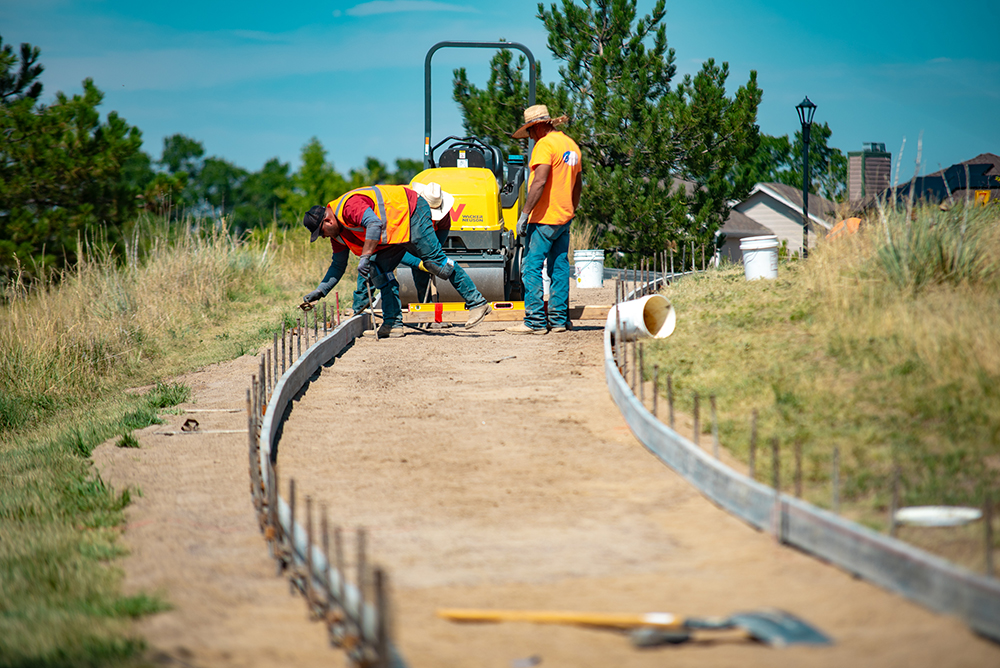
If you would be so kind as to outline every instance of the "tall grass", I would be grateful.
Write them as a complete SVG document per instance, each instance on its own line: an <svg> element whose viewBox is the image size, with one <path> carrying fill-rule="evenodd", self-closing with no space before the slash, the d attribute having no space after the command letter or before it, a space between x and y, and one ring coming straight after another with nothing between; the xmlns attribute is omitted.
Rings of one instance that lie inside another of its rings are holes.
<svg viewBox="0 0 1000 668"><path fill-rule="evenodd" d="M132 490L112 490L92 468L88 459L94 447L109 438L134 448L131 431L156 422L158 410L191 399L187 388L159 380L208 363L256 351L282 323L293 320L301 295L315 286L329 264L329 247L311 243L303 231L273 228L236 236L222 221L186 221L172 225L160 219L145 218L123 248L111 253L98 239L84 243L78 264L60 276L48 276L31 285L17 278L5 287L0 313L0 665L102 665L130 658L142 644L129 634L129 618L162 608L164 603L146 596L122 597L119 591L121 575L113 561L123 553L116 540ZM122 391L129 386L156 384L145 395ZM341 294L349 294L354 282L347 276Z"/></svg>
<svg viewBox="0 0 1000 668"><path fill-rule="evenodd" d="M235 236L223 222L188 221L174 226L161 219L145 218L119 255L92 243L83 243L78 264L60 277L50 278L29 289L19 278L8 284L0 325L0 438L5 431L33 424L57 408L74 406L158 369L164 363L177 365L177 353L188 357L192 343L204 343L204 334L237 315L240 303L252 312L272 308L253 301L273 297L286 300L285 310L292 310L300 292L314 287L325 270L330 255L318 244L309 245L306 235L274 228L246 236ZM235 334L233 352L241 354L249 351L247 337ZM259 337L259 324L249 332Z"/></svg>
<svg viewBox="0 0 1000 668"><path fill-rule="evenodd" d="M692 391L718 395L723 442L739 456L747 458L751 410L758 409L761 441L773 435L783 444L783 479L791 480L793 442L803 443L807 496L821 505L829 505L832 453L839 448L846 484L843 494L858 518L878 526L889 503L893 466L900 466L903 504L979 504L1000 477L1000 208L956 208L950 211L922 207L909 212L883 211L869 219L856 236L822 242L807 262L782 262L777 280L746 282L739 264L678 282L666 291L678 310L678 327L671 338L655 346L654 359L673 377L679 398L690 411Z"/></svg>

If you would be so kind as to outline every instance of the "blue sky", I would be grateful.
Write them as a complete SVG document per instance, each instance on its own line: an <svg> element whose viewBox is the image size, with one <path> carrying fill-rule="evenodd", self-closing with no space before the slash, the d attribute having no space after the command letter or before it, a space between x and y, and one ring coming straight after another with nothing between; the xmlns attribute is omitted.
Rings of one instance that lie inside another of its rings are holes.
<svg viewBox="0 0 1000 668"><path fill-rule="evenodd" d="M298 168L300 148L314 135L322 141L334 166L344 173L371 155L391 165L397 157L421 158L423 129L423 60L428 47L441 40L516 41L528 46L542 65L544 81L556 78L559 64L550 57L534 0L471 2L460 0L378 0L355 2L304 0L285 2L86 0L6 0L0 3L0 34L7 43L29 42L41 48L46 101L57 91L77 93L88 75L106 95L102 111L114 110L143 131L145 151L159 158L164 137L179 132L203 142L207 155L217 155L253 171L274 156ZM799 127L794 107L806 94L818 105L816 120L832 126L831 144L847 152L869 141L884 142L896 161L905 138L899 173L904 180L915 172L918 141L923 174L985 152L1000 153L1000 57L996 48L1000 9L995 1L975 0L954 6L932 1L827 3L747 0L667 1L667 39L676 52L679 73L694 73L707 58L729 62L731 91L744 82L753 68L764 93L758 121L763 133L791 134ZM439 50L433 60L433 139L461 133L460 115L450 97L452 68L465 65L474 83L485 86L490 50ZM653 0L639 0L640 14L651 10Z"/></svg>

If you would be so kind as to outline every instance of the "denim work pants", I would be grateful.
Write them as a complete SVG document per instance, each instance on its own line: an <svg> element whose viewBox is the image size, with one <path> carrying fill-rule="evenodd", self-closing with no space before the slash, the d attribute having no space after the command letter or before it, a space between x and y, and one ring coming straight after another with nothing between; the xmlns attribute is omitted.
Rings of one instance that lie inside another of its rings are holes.
<svg viewBox="0 0 1000 668"><path fill-rule="evenodd" d="M419 269L420 259L409 253L405 253L399 263L412 269L414 279L419 299L422 300L429 282L430 274ZM356 313L368 307L368 296L364 277L359 274L356 283L356 288L353 294L353 309ZM397 301L399 287L397 281L393 280L391 286L385 286L379 289L395 289ZM373 287L373 297L376 290Z"/></svg>
<svg viewBox="0 0 1000 668"><path fill-rule="evenodd" d="M525 242L527 249L522 272L525 300L525 311L524 324L533 329L545 329L549 327L565 326L568 321L569 279L569 269L568 252L570 223L560 225L529 224ZM550 292L547 321L543 299L542 265L547 261L547 274L550 278Z"/></svg>
<svg viewBox="0 0 1000 668"><path fill-rule="evenodd" d="M416 208L410 219L410 243L387 246L374 255L372 264L380 272L389 276L389 281L382 290L382 308L384 320L392 326L402 326L401 304L399 296L399 286L392 273L402 262L412 267L415 277L423 272L416 267L422 260L426 267L444 272L449 268L453 271L448 279L465 301L468 310L487 303L465 270L447 257L443 250L439 236L434 230L428 203L422 198L418 198ZM355 311L367 306L367 292L361 276L354 297ZM415 265L405 260L408 256L414 258ZM427 290L425 278L422 290ZM421 285L417 282L418 292Z"/></svg>
<svg viewBox="0 0 1000 668"><path fill-rule="evenodd" d="M419 198L415 212L411 217L411 241L405 245L405 249L423 261L425 266L437 275L451 271L448 280L465 301L466 308L471 309L485 304L486 300L476 287L466 271L456 263L448 258L433 227L429 206L423 198ZM393 267L399 264L398 259Z"/></svg>

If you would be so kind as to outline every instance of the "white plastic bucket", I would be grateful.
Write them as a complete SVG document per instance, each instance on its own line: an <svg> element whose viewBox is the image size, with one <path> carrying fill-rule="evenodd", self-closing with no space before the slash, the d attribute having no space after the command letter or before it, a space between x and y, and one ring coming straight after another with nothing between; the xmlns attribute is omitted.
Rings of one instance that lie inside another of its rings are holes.
<svg viewBox="0 0 1000 668"><path fill-rule="evenodd" d="M658 293L618 304L610 309L605 326L615 332L619 317L623 340L634 340L638 338L649 338L660 339L668 337L674 330L676 325L676 312L667 298Z"/></svg>
<svg viewBox="0 0 1000 668"><path fill-rule="evenodd" d="M777 278L778 258L778 241L776 236L772 235L748 237L741 240L740 247L742 254L746 280L750 281L763 278L772 279Z"/></svg>
<svg viewBox="0 0 1000 668"><path fill-rule="evenodd" d="M604 250L575 250L573 255L577 288L598 288L603 287L603 272Z"/></svg>

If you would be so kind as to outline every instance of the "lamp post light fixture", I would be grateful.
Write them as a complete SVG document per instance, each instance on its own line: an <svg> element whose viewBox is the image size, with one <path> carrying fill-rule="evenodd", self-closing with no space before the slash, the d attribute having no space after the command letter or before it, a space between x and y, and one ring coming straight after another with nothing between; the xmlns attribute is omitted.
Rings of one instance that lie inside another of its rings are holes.
<svg viewBox="0 0 1000 668"><path fill-rule="evenodd" d="M803 144L803 176L802 199L803 240L802 249L802 259L806 258L808 254L808 231L809 227L808 206L808 198L810 182L809 165L809 144L811 127L816 108L815 104L806 96L796 108L800 122Z"/></svg>

